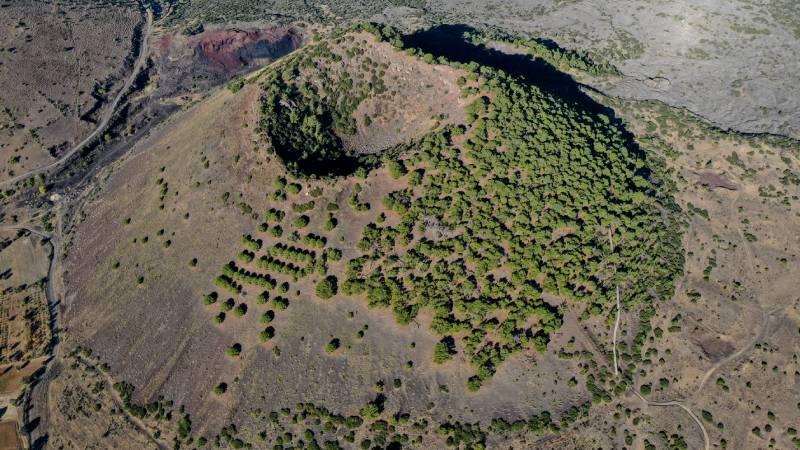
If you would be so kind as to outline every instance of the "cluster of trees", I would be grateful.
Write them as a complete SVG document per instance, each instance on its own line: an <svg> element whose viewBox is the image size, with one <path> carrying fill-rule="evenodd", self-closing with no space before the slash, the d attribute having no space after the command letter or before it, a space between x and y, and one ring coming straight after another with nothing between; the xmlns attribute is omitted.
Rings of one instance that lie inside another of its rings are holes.
<svg viewBox="0 0 800 450"><path fill-rule="evenodd" d="M315 204L314 200L310 200L310 201L303 203L297 204L293 204L292 206L292 210L297 213L303 213L311 210L314 208Z"/></svg>
<svg viewBox="0 0 800 450"><path fill-rule="evenodd" d="M526 348L545 351L550 335L562 325L562 312L542 299L543 292L586 304L591 314L608 314L614 306L610 293L617 284L625 286L625 304L647 304L670 296L683 264L679 226L670 213L677 210L665 185L653 183L652 169L642 152L630 143L623 129L606 116L588 113L498 70L474 64L452 64L466 70L464 90L476 86L481 94L466 109L469 129L454 128L425 136L405 158L387 164L392 176L401 177L405 172L420 173L417 185L386 195L384 205L399 216L398 225L368 224L357 246L364 254L350 261L342 289L345 294L365 295L370 306L391 306L399 323L409 323L422 307L433 310L432 330L443 336L465 334L460 343L477 371L467 385L476 390L509 355ZM452 136L467 132L463 144L454 146ZM440 231L436 240L423 237L431 229ZM612 249L607 235L612 232L616 245ZM502 321L497 318L500 309L506 312ZM448 353L440 346L439 358Z"/></svg>
<svg viewBox="0 0 800 450"><path fill-rule="evenodd" d="M296 266L292 263L288 263L271 256L261 256L257 262L258 267L290 276L296 281L306 275L307 269Z"/></svg>
<svg viewBox="0 0 800 450"><path fill-rule="evenodd" d="M268 250L269 255L275 258L282 258L294 263L308 265L312 265L316 257L315 252L292 246L281 243L277 243Z"/></svg>
<svg viewBox="0 0 800 450"><path fill-rule="evenodd" d="M285 212L281 210L273 208L271 208L265 212L264 216L264 220L268 222L278 222L282 221L285 216Z"/></svg>
<svg viewBox="0 0 800 450"><path fill-rule="evenodd" d="M247 248L252 251L256 252L260 250L264 242L260 239L257 239L248 234L249 235L243 235L241 239L242 244Z"/></svg>
<svg viewBox="0 0 800 450"><path fill-rule="evenodd" d="M324 248L327 242L327 238L311 233L309 233L303 237L301 241L302 243L311 247L320 248L320 249Z"/></svg>
<svg viewBox="0 0 800 450"><path fill-rule="evenodd" d="M240 294L242 291L242 286L235 282L230 276L224 275L219 275L215 280L215 284L216 286L229 291L236 294Z"/></svg>
<svg viewBox="0 0 800 450"><path fill-rule="evenodd" d="M241 292L241 286L235 283L239 282L261 287L265 287L269 289L274 289L278 282L268 274L254 272L238 267L235 262L231 261L223 266L222 273L216 280L221 280L224 285L219 287L225 287L232 283L237 289L233 289L237 294Z"/></svg>
<svg viewBox="0 0 800 450"><path fill-rule="evenodd" d="M486 448L488 438L492 436L504 438L528 435L538 436L560 430L559 425L547 411L532 415L528 418L510 422L500 418L493 419L490 426L485 427L478 423L456 422L438 422L421 417L415 418L409 413L399 411L389 414L386 410L387 399L384 394L378 394L358 410L358 415L342 415L312 403L301 403L268 412L256 412L264 422L264 429L254 437L261 446L268 444L283 448L422 448L433 445L438 445L439 439L444 438L448 447L477 449ZM238 431L234 424L223 428L221 433L211 438L211 442L229 441L237 437ZM561 424L573 423L577 418L586 416L585 406L568 410L561 418ZM221 383L220 393L215 387L215 393L222 394L227 390L227 384ZM332 438L321 445L316 441L325 436ZM361 435L361 442L356 441L356 434ZM243 442L243 447L254 445ZM400 380L395 380L396 387Z"/></svg>

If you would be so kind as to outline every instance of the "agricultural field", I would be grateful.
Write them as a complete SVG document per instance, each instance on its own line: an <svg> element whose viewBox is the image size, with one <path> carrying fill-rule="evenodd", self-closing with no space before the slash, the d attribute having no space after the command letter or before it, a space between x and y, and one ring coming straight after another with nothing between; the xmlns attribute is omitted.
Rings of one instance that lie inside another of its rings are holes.
<svg viewBox="0 0 800 450"><path fill-rule="evenodd" d="M45 290L45 281L47 276L51 251L41 236L26 229L13 229L4 229L0 235L0 266L3 272L0 287L0 435L2 444L11 449L24 448L26 441L22 432L25 424L20 401L31 383L42 371L53 345L53 333L51 309Z"/></svg>

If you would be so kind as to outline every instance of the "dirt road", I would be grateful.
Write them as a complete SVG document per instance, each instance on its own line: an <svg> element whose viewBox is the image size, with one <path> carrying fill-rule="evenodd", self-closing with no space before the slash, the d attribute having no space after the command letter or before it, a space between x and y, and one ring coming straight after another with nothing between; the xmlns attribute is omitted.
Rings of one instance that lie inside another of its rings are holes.
<svg viewBox="0 0 800 450"><path fill-rule="evenodd" d="M705 446L705 450L710 450L710 438L703 423L688 407L681 403L676 401L657 402L647 401L644 397L634 390L632 392L644 403L649 406L665 407L670 406L675 406L681 408L694 420L699 427L703 435Z"/></svg>

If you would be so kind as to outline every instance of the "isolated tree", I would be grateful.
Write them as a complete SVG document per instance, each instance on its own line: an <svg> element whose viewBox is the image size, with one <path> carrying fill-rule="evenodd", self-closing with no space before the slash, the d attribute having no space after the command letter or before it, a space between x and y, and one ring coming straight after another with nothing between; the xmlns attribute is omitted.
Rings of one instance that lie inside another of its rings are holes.
<svg viewBox="0 0 800 450"><path fill-rule="evenodd" d="M235 357L239 356L241 354L242 348L241 344L237 343L235 343L226 349L226 353L228 356Z"/></svg>
<svg viewBox="0 0 800 450"><path fill-rule="evenodd" d="M225 393L227 390L227 384L223 382L221 382L213 389L213 393L217 395L221 395Z"/></svg>
<svg viewBox="0 0 800 450"><path fill-rule="evenodd" d="M341 344L339 339L337 338L333 338L326 344L325 349L326 352L330 353L334 352L340 348Z"/></svg>
<svg viewBox="0 0 800 450"><path fill-rule="evenodd" d="M271 326L266 328L260 333L259 337L262 342L266 342L272 339L275 335L275 329Z"/></svg>
<svg viewBox="0 0 800 450"><path fill-rule="evenodd" d="M328 299L332 297L336 294L338 290L337 279L335 276L331 275L326 277L319 281L316 287L316 293L319 298L324 299Z"/></svg>

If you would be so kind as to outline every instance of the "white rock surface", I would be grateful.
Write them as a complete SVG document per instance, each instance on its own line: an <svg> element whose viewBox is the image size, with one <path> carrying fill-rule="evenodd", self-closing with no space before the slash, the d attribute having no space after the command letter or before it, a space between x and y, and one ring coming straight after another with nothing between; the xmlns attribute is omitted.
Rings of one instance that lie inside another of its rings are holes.
<svg viewBox="0 0 800 450"><path fill-rule="evenodd" d="M793 0L428 0L428 12L451 23L496 26L511 32L552 39L563 47L595 51L616 65L624 76L610 87L601 89L612 95L641 99L657 99L674 106L683 107L722 127L744 132L767 132L800 137L800 1Z"/></svg>

